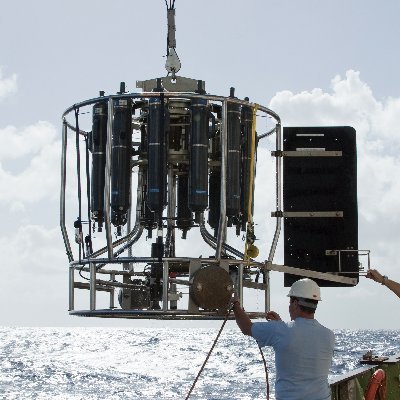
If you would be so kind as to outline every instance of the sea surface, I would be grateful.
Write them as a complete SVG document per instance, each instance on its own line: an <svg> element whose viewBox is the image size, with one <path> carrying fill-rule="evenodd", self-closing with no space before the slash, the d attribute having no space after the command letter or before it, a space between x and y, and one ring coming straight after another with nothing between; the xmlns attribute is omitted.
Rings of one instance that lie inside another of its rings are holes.
<svg viewBox="0 0 400 400"><path fill-rule="evenodd" d="M0 328L0 399L69 399L144 399L185 399L218 333L218 328L194 328L168 328ZM242 335L237 329L224 329L189 399L231 399L266 399L266 381L264 365L258 347L253 339ZM400 352L400 331L336 330L336 347L330 379L359 367L359 360L366 351L373 349L375 355L391 355ZM275 373L273 352L265 347L264 354L267 363L270 386L270 398L274 400L274 385Z"/></svg>

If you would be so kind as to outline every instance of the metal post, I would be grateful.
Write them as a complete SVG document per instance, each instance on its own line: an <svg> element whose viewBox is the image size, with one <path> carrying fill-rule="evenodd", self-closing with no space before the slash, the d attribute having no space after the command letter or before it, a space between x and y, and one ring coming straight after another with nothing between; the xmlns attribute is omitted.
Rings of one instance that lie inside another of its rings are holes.
<svg viewBox="0 0 400 400"><path fill-rule="evenodd" d="M282 218L279 213L282 209L281 187L282 185L281 171L282 167L282 159L279 155L276 158L276 210L278 213L276 221L276 227L270 251L268 258L268 262L272 263L275 253L281 229L281 222ZM269 271L264 270L265 282L267 286L265 292L265 307L266 311L270 311L270 295L269 284L270 280L269 275ZM282 148L282 134L281 125L279 121L276 125L276 151L280 152Z"/></svg>
<svg viewBox="0 0 400 400"><path fill-rule="evenodd" d="M74 274L75 268L72 266L70 266L69 269L69 311L73 311L74 309Z"/></svg>
<svg viewBox="0 0 400 400"><path fill-rule="evenodd" d="M226 172L227 150L227 102L226 98L223 102L222 113L222 123L221 146L221 189L220 212L220 217L217 238L216 259L220 261L223 243L225 239L226 229Z"/></svg>
<svg viewBox="0 0 400 400"><path fill-rule="evenodd" d="M107 133L106 154L105 177L104 208L105 220L105 224L107 244L108 258L111 259L113 258L113 252L112 237L110 217L110 189L111 173L112 151L112 141L113 119L113 98L109 96L108 105L108 118Z"/></svg>
<svg viewBox="0 0 400 400"><path fill-rule="evenodd" d="M89 267L90 269L90 281L89 285L90 293L90 310L92 311L96 309L96 266L94 263L90 263Z"/></svg>
<svg viewBox="0 0 400 400"><path fill-rule="evenodd" d="M175 233L174 224L176 213L176 181L175 177L173 173L173 168L171 165L168 171L168 197L167 220L167 237L166 244L169 246L166 249L167 253L164 253L169 257L175 257Z"/></svg>
<svg viewBox="0 0 400 400"><path fill-rule="evenodd" d="M169 270L168 261L163 261L163 293L162 291L163 310L165 313L168 309L168 299L169 279Z"/></svg>
<svg viewBox="0 0 400 400"><path fill-rule="evenodd" d="M115 290L113 286L110 290L110 309L114 309L115 307L114 299L115 297ZM110 281L113 282L114 282L115 278L115 273L111 273L110 276Z"/></svg>
<svg viewBox="0 0 400 400"><path fill-rule="evenodd" d="M243 307L243 274L244 266L241 262L241 264L239 264L239 270L238 283L239 285L238 290L238 294L240 302L241 307Z"/></svg>
<svg viewBox="0 0 400 400"><path fill-rule="evenodd" d="M69 262L73 261L73 256L65 224L65 201L66 179L66 162L67 140L67 132L68 128L67 123L65 117L63 121L62 140L62 145L61 168L61 179L60 202L60 225L65 246Z"/></svg>

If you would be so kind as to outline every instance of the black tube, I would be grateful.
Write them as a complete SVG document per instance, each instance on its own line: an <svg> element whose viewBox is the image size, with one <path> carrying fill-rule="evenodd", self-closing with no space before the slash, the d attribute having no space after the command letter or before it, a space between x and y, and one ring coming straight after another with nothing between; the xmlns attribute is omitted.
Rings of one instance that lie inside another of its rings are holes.
<svg viewBox="0 0 400 400"><path fill-rule="evenodd" d="M228 149L227 156L227 170L226 193L226 214L228 218L238 216L240 209L240 177L241 173L240 156L240 105L228 103L227 112L227 145Z"/></svg>
<svg viewBox="0 0 400 400"><path fill-rule="evenodd" d="M148 130L148 168L147 191L147 205L151 211L159 212L159 219L166 202L166 184L167 180L166 167L166 159L165 134L163 125L164 109L160 98L155 97L149 99Z"/></svg>
<svg viewBox="0 0 400 400"><path fill-rule="evenodd" d="M132 146L132 99L122 99L114 100L114 119L112 137L112 155L111 178L111 208L112 212L111 219L112 223L120 230L120 227L126 224L128 211L130 207L131 187L131 168Z"/></svg>
<svg viewBox="0 0 400 400"><path fill-rule="evenodd" d="M208 219L208 223L214 230L218 229L219 224L220 212L221 190L221 173L220 169L211 170L209 178L209 206Z"/></svg>
<svg viewBox="0 0 400 400"><path fill-rule="evenodd" d="M178 175L177 184L177 220L176 222L177 228L183 231L182 238L186 239L186 235L187 231L191 228L193 219L193 215L191 211L188 206L188 174Z"/></svg>
<svg viewBox="0 0 400 400"><path fill-rule="evenodd" d="M248 106L242 106L241 119L242 130L241 134L242 138L241 153L242 170L241 179L241 203L240 201L242 231L246 231L246 223L248 219L248 204L250 185L249 187L251 173L250 169L251 165L251 145L252 137L253 115L252 108ZM250 213L253 214L254 199L252 201ZM251 190L254 191L254 184Z"/></svg>
<svg viewBox="0 0 400 400"><path fill-rule="evenodd" d="M204 211L208 205L208 129L209 113L207 101L202 99L193 99L191 105L191 122L190 145L190 158L189 181L189 208L198 214Z"/></svg>
<svg viewBox="0 0 400 400"><path fill-rule="evenodd" d="M103 102L97 103L93 106L91 145L92 159L91 188L91 210L92 218L98 225L98 231L102 231L102 226L104 219L104 198L105 176L106 153L107 131L107 111L108 109L107 102Z"/></svg>

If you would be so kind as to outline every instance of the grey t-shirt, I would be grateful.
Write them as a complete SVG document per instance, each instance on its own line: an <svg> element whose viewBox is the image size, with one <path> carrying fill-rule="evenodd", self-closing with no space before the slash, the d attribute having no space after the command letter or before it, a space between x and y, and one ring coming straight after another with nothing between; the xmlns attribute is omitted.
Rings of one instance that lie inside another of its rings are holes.
<svg viewBox="0 0 400 400"><path fill-rule="evenodd" d="M331 398L330 390L327 377L331 366L334 347L334 335L332 331L323 326L314 319L307 319L298 317L293 321L286 323L282 321L256 322L252 326L252 335L257 341L260 346L271 346L275 349L276 381L275 392L277 400L325 400Z"/></svg>

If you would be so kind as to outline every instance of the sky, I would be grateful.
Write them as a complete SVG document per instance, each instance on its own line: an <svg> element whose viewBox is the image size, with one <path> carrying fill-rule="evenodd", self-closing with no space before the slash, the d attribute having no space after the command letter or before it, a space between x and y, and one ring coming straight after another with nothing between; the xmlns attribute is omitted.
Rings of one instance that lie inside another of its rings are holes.
<svg viewBox="0 0 400 400"><path fill-rule="evenodd" d="M371 250L371 264L392 279L400 281L400 271L397 254L400 241L400 155L400 61L398 49L400 3L395 0L388 0L383 3L369 0L334 1L206 0L175 0L177 52L183 65L179 75L205 81L207 93L228 96L230 86L236 87L236 95L269 107L279 114L284 126L350 125L357 130L359 238L359 248ZM16 0L4 2L0 16L0 241L1 262L0 326L143 326L162 326L160 321L125 321L76 318L68 315L68 263L59 227L60 159L61 149L61 115L66 108L77 102L97 96L100 89L109 94L118 92L120 81L125 81L128 91L135 91L136 81L165 76L166 6L163 0L117 0L112 2L103 0L37 0L33 2ZM339 329L399 329L398 309L400 300L383 286L362 277L355 288L323 288L317 319L328 327ZM268 253L274 221L268 216L275 207L272 180L265 180L256 187L256 219L261 238L261 257ZM288 319L288 303L281 273L273 272L271 276L271 307ZM282 236L274 263L283 264ZM66 201L76 202L76 194L70 187ZM267 146L261 149L261 160L269 159ZM194 242L182 243L182 251L187 250ZM74 221L72 213L67 223L71 227ZM269 161L260 161L262 169Z"/></svg>

